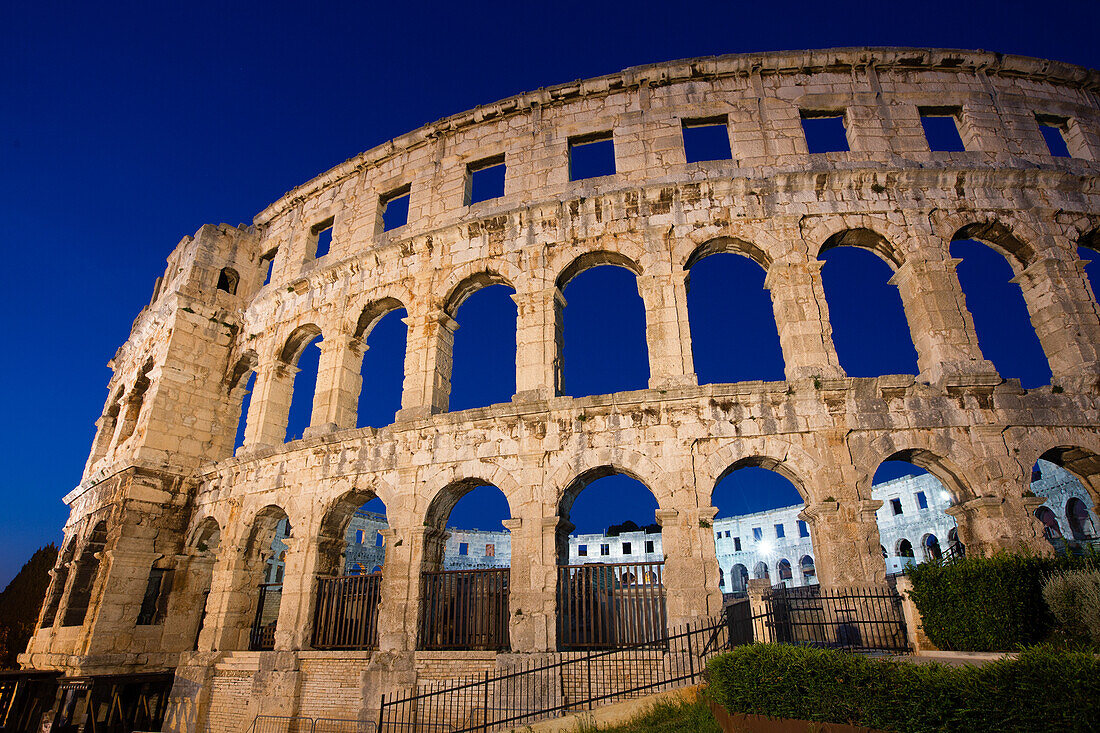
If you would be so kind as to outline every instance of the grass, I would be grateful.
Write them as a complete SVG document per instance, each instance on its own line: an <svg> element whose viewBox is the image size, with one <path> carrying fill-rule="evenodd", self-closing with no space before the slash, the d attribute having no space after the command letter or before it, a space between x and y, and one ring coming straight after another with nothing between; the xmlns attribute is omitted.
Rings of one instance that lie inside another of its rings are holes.
<svg viewBox="0 0 1100 733"><path fill-rule="evenodd" d="M701 696L692 701L657 702L644 714L624 724L612 727L581 727L578 733L665 733L720 733L720 729Z"/></svg>

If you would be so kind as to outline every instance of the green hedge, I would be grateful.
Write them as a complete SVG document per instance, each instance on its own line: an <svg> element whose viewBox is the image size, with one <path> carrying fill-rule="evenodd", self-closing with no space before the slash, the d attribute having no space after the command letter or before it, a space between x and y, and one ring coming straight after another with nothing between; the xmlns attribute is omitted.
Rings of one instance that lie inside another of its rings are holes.
<svg viewBox="0 0 1100 733"><path fill-rule="evenodd" d="M711 659L707 666L708 695L731 711L781 718L850 724L890 731L918 733L924 731L1100 731L1100 659L1092 654L1035 647L1022 651L1017 660L1003 660L979 666L948 667L943 665L879 660L834 651L784 645L753 644Z"/></svg>
<svg viewBox="0 0 1100 733"><path fill-rule="evenodd" d="M1012 650L1044 640L1051 630L1054 620L1042 598L1042 585L1046 577L1056 571L1097 566L1096 557L1039 557L1006 553L999 553L987 558L962 558L949 563L927 562L911 567L908 573L913 585L911 596L922 617L923 630L933 644L943 650L996 651Z"/></svg>

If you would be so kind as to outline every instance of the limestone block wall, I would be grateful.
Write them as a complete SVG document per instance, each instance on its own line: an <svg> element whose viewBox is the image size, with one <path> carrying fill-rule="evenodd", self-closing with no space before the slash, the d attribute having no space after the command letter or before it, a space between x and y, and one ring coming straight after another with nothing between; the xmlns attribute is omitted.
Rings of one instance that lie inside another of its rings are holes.
<svg viewBox="0 0 1100 733"><path fill-rule="evenodd" d="M299 655L309 650L316 576L334 572L347 523L356 508L377 495L386 503L388 521L377 651L363 675L371 694L413 684L421 572L440 565L449 507L475 485L492 484L505 493L511 516L510 643L517 654L556 649L556 566L567 557L571 501L593 479L617 471L641 480L658 500L670 624L713 613L721 607L711 492L723 474L742 465L763 466L787 476L803 497L821 584L871 584L885 579L871 480L880 461L897 457L924 467L945 484L961 540L974 552L1016 547L1049 552L1028 486L1032 467L1041 456L1067 468L1100 499L1100 310L1076 247L1100 247L1100 113L1098 72L1052 61L958 50L860 48L713 57L652 65L527 93L446 118L361 154L285 194L244 227L208 226L178 244L149 304L111 364L115 370L83 480L66 498L72 511L58 568L60 617L76 576L95 576L84 623L69 628L45 616L23 660L26 665L69 670L131 670L184 663L192 678L245 648L271 533L282 518L291 524L275 647L251 675L274 709L298 710ZM691 265L717 251L742 254L764 268L785 365L785 381L699 385L694 371L685 292ZM579 398L561 394L562 290L579 272L604 263L634 272L645 311L650 380L645 390ZM918 374L848 378L836 354L818 255L837 245L869 248L891 265L918 358ZM999 250L1011 264L1053 375L1052 385L1029 390L999 376L980 348L948 247L959 238L975 238ZM511 402L448 413L456 309L473 291L496 282L512 287L517 305L516 393ZM401 409L388 427L355 429L364 339L381 316L403 306L408 327ZM306 437L285 442L299 352L318 334L322 337L319 373ZM615 150L615 174L571 182L570 142L609 133ZM682 127L699 119L726 126L731 159L687 164ZM823 113L842 117L849 151L809 153L800 121ZM148 640L132 629L156 567L187 581L152 596L166 603ZM466 195L471 168L504 157L505 196L469 205ZM920 121L921 112L953 116L966 149L953 154L929 150ZM385 204L408 192L408 223L385 231ZM1047 150L1039 124L1057 127L1073 157L1057 159ZM97 522L106 522L99 566L80 565ZM255 373L242 448L233 445L246 383ZM330 252L316 258L318 231L332 226ZM208 700L235 699L229 685Z"/></svg>

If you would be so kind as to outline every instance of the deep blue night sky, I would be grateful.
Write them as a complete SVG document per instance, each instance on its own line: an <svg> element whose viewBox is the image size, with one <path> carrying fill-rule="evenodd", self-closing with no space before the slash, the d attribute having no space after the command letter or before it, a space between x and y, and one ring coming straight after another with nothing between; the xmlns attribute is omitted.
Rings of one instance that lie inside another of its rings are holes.
<svg viewBox="0 0 1100 733"><path fill-rule="evenodd" d="M427 122L532 88L616 71L627 66L710 54L833 46L902 45L983 48L1100 66L1095 30L1100 26L1100 2L988 2L756 4L592 3L254 3L60 3L7 3L0 15L0 164L0 191L7 285L0 307L10 345L2 365L5 469L0 479L1 586L38 546L59 539L67 511L60 498L79 481L110 374L105 365L122 342L176 242L206 223L243 223L286 191L345 159ZM696 362L701 381L779 377L783 370L775 336L755 314L770 313L758 266L727 255L703 260L691 273ZM565 375L567 393L576 395L643 386L647 378L641 308L631 277L623 270L602 267L578 277L567 289ZM830 251L824 272L840 358L851 375L912 371L915 358L887 268L864 251ZM1004 374L1042 385L1050 377L1003 259L962 242L960 272L986 353ZM503 287L474 295L458 312L454 408L508 399L513 389L514 308ZM404 335L398 316L390 316L371 337L362 424L385 424L397 407L400 365L385 356ZM621 506L622 479L596 502L594 485L574 504L573 521L589 532L628 517L600 513L600 506ZM755 509L752 493L735 492L723 514ZM459 505L454 522L487 525L488 504L475 515ZM652 502L640 507L636 521L652 521ZM733 317L721 333L709 328L703 310L714 323ZM882 350L860 348L871 333Z"/></svg>

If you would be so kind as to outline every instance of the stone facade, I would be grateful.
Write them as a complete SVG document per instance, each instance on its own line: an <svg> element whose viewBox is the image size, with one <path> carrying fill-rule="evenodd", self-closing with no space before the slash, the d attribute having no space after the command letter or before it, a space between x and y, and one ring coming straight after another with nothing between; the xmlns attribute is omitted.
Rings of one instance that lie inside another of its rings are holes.
<svg viewBox="0 0 1100 733"><path fill-rule="evenodd" d="M242 731L255 714L304 711L316 670L348 675L346 711L369 716L381 693L416 686L420 573L441 566L447 513L475 485L495 484L507 498L511 514L510 647L517 654L556 650L556 566L565 558L571 501L593 479L617 471L644 482L658 500L670 624L713 613L721 607L711 494L718 480L741 465L767 467L791 479L806 503L799 515L813 535L817 580L835 586L883 583L886 573L870 480L883 459L905 459L925 468L945 484L960 539L972 553L1012 547L1049 552L1028 486L1041 456L1075 473L1095 499L1100 485L1100 311L1076 247L1100 245L1100 73L1056 62L981 52L916 49L844 49L712 57L647 66L523 94L441 120L361 154L286 194L243 227L208 225L181 241L111 366L114 371L84 476L65 499L72 509L42 619L21 663L71 674L175 668L177 688L170 728ZM741 253L764 268L785 364L785 381L697 385L686 305L687 274L698 259L717 252ZM633 271L645 306L649 389L576 399L561 394L562 290L574 275L602 263ZM919 374L848 378L835 351L818 255L835 246L867 247L891 265L918 356ZM345 528L354 510L377 495L388 507L377 650L347 672L310 648L315 578L338 573ZM948 248L959 238L976 238L1005 254L1053 373L1052 385L1028 390L1000 377L982 354ZM470 293L495 282L512 286L517 307L516 393L510 402L454 413L447 411L456 309ZM364 339L382 314L404 306L408 331L401 409L387 427L355 429ZM274 652L248 652L249 629L276 525L290 520ZM302 439L285 443L297 358L318 334L323 338L310 427ZM615 174L570 181L569 146L594 134L611 135ZM726 126L733 157L728 160L687 163L682 130L700 120ZM810 154L800 121L823 114L843 119L849 151ZM920 114L952 115L967 149L954 154L929 150ZM504 196L468 204L470 171L503 159ZM382 219L387 202L408 192L408 223L387 230ZM242 448L234 440L249 374L256 373ZM1056 127L1072 157L1052 157L1040 130ZM331 227L331 248L316 258L317 240Z"/></svg>

